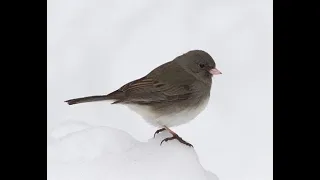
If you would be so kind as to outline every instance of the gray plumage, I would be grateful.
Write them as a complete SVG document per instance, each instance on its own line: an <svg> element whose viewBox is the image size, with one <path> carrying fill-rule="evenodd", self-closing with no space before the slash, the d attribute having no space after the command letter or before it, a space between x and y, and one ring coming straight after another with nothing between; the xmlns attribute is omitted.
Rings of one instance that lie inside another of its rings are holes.
<svg viewBox="0 0 320 180"><path fill-rule="evenodd" d="M192 50L175 58L175 59L156 68L142 78L129 82L113 92L107 95L91 96L67 100L66 102L70 105L89 102L109 100L113 100L112 104L121 104L125 105L142 116L148 122L155 126L161 127L165 126L169 127L179 125L187 122L195 118L206 106L209 98L212 84L212 74L209 70L216 69L216 65L212 57L207 52L200 50ZM185 116L185 117L173 118L176 114ZM169 120L171 116L173 120ZM185 118L185 120L180 119Z"/></svg>

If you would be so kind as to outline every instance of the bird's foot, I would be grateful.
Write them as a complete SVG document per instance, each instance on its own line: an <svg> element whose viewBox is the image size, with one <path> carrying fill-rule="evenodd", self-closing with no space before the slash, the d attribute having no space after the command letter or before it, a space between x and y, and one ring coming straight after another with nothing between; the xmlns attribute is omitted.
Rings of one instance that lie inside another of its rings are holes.
<svg viewBox="0 0 320 180"><path fill-rule="evenodd" d="M158 129L154 134L154 139L156 135L157 134L167 129L163 128L160 128L162 129Z"/></svg>
<svg viewBox="0 0 320 180"><path fill-rule="evenodd" d="M166 142L170 140L174 140L175 139L179 141L181 143L186 145L190 147L193 147L193 145L187 142L180 137L176 134L175 133L171 135L174 135L171 137L166 138L161 141L160 145L165 141Z"/></svg>

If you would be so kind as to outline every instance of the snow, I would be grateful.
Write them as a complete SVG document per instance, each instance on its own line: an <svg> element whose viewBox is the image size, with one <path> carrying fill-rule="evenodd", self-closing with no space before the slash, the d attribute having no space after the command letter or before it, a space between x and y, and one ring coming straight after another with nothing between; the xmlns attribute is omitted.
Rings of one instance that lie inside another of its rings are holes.
<svg viewBox="0 0 320 180"><path fill-rule="evenodd" d="M218 180L217 176L209 171L205 170L201 165L194 148L189 147L181 144L177 141L169 141L159 146L162 139L171 135L167 132L159 133L155 138L151 138L146 142L140 142L124 131L105 126L95 127L88 125L84 128L84 123L69 122L55 129L62 136L56 136L55 141L48 146L48 180L106 180L104 179L126 180L130 179L135 180L164 180L177 180L181 179L188 180Z"/></svg>
<svg viewBox="0 0 320 180"><path fill-rule="evenodd" d="M271 180L273 175L273 74L273 31L272 21L273 0L172 0L168 1L146 0L48 0L48 26L47 109L48 147L58 141L54 138L63 137L71 131L80 131L86 128L104 126L119 129L127 133L139 142L148 143L156 130L128 108L118 105L111 105L106 102L69 106L64 101L68 99L84 96L109 93L130 81L146 74L154 68L191 49L202 49L210 53L217 63L217 67L223 74L214 78L209 102L207 107L194 121L172 129L193 145L201 165L218 176L222 180ZM95 153L99 150L88 150L87 153ZM49 163L48 173L50 171L53 164ZM79 164L75 162L72 167L76 168ZM63 158L57 153L56 158ZM119 173L115 168L112 173ZM167 146L158 149L171 148ZM158 172L162 169L152 169ZM83 173L92 173L84 170ZM80 149L74 149L77 153ZM181 161L180 166L185 165ZM107 179L113 179L111 175Z"/></svg>

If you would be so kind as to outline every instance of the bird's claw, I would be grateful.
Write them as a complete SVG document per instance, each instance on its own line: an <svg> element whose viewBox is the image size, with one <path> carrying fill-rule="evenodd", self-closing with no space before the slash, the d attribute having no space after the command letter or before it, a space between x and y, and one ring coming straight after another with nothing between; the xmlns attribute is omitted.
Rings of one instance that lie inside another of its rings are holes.
<svg viewBox="0 0 320 180"><path fill-rule="evenodd" d="M170 140L176 139L181 143L186 145L190 147L193 147L193 145L187 142L177 135L174 135L174 136L166 138L161 141L160 145L163 145L161 144L165 141L166 142Z"/></svg>
<svg viewBox="0 0 320 180"><path fill-rule="evenodd" d="M154 134L154 139L156 135L157 134L165 130L165 128L161 128L163 129L158 129Z"/></svg>

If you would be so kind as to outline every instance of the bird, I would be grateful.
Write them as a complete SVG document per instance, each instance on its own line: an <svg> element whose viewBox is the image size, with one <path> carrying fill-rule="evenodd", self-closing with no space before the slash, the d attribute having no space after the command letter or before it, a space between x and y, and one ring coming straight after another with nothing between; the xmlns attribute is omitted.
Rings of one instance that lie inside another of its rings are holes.
<svg viewBox="0 0 320 180"><path fill-rule="evenodd" d="M174 139L188 146L193 147L193 145L183 139L171 129L194 120L207 106L210 98L210 94L213 76L223 74L217 69L215 61L209 53L203 50L195 49L181 54L171 60L160 65L152 70L144 76L131 81L123 85L119 88L108 94L97 95L82 97L71 99L64 101L70 105L101 101L112 101L111 104L121 104L138 114L148 123L158 129L154 134L153 138L160 132L167 130L172 136L162 140L160 144Z"/></svg>

